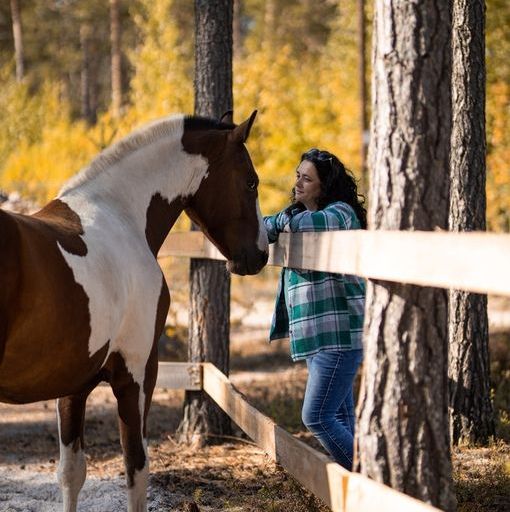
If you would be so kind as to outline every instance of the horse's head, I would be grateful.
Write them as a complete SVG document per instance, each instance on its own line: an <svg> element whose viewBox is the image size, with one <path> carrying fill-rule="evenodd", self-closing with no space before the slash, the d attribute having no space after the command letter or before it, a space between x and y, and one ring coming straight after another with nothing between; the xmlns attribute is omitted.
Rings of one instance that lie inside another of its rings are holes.
<svg viewBox="0 0 510 512"><path fill-rule="evenodd" d="M259 181L248 152L244 144L248 137L256 112L253 112L249 119L237 126L228 121L223 116L222 122L214 124L207 120L199 118L188 118L185 122L183 145L186 151L202 154L208 161L207 175L186 205L186 212L228 260L227 267L229 271L241 275L254 274L260 271L267 261L268 255L268 240L259 207L257 190Z"/></svg>

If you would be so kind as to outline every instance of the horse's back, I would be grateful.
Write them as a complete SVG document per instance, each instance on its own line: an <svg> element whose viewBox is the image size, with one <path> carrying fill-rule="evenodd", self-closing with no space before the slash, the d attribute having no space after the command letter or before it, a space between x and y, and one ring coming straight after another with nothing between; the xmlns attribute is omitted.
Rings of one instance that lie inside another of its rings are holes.
<svg viewBox="0 0 510 512"><path fill-rule="evenodd" d="M76 282L73 272L64 258L63 253L75 255L80 258L86 256L87 248L81 236L81 226L78 217L59 201L54 201L39 212L30 216L2 213L0 220L0 320L2 351L0 362L0 401L17 402L30 402L72 393L98 371L108 351L108 339L104 340L104 347L95 354L90 356L88 343L91 331L88 298L81 284Z"/></svg>

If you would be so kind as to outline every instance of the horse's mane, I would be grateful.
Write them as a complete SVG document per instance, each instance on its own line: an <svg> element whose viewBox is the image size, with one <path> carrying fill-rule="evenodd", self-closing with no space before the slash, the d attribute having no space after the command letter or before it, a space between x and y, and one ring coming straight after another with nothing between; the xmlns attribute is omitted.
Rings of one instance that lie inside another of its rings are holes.
<svg viewBox="0 0 510 512"><path fill-rule="evenodd" d="M175 135L182 135L183 131L220 130L233 129L235 125L200 116L185 116L178 114L159 119L143 126L104 150L86 167L65 183L58 195L61 196L87 182L128 155L147 145L152 143L164 137L171 137Z"/></svg>
<svg viewBox="0 0 510 512"><path fill-rule="evenodd" d="M235 124L227 123L210 118L199 116L184 116L184 129L187 131L214 130L232 130L235 126Z"/></svg>

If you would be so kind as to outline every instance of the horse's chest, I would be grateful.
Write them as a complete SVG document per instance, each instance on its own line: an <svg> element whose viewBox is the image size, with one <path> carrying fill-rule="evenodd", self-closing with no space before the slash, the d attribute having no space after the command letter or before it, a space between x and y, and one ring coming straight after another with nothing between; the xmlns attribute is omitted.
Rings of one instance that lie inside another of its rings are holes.
<svg viewBox="0 0 510 512"><path fill-rule="evenodd" d="M132 359L148 356L153 341L156 312L161 287L162 277L161 272L150 252L140 244L130 244L118 243L105 246L98 241L86 240L88 250L85 257L75 256L62 249L62 254L73 273L75 281L82 286L88 299L88 306L90 318L90 334L88 349L91 356L108 343L111 351L119 351Z"/></svg>

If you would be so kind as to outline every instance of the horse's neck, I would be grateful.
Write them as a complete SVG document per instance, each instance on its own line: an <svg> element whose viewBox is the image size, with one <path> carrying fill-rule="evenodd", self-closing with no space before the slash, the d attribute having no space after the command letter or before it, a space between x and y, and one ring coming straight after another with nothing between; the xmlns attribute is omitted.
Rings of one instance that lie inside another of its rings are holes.
<svg viewBox="0 0 510 512"><path fill-rule="evenodd" d="M171 141L160 139L126 156L77 186L64 191L60 198L71 206L79 215L83 214L87 219L87 209L95 218L97 210L104 208L119 215L124 220L135 226L141 236L146 236L152 250L156 252L183 209L183 199L195 193L207 172L207 160L200 155L189 154L184 151L179 140Z"/></svg>

